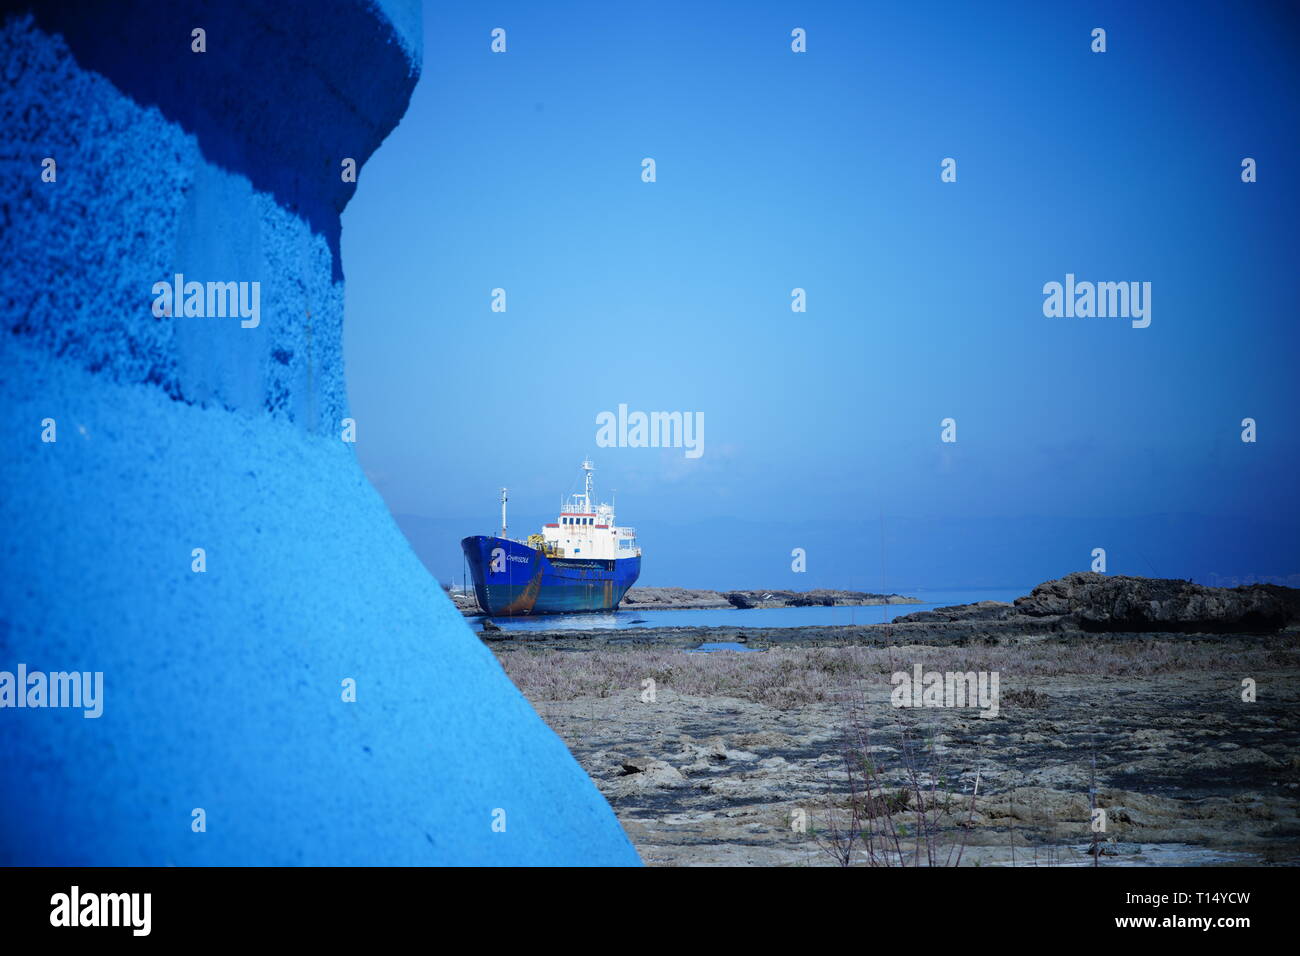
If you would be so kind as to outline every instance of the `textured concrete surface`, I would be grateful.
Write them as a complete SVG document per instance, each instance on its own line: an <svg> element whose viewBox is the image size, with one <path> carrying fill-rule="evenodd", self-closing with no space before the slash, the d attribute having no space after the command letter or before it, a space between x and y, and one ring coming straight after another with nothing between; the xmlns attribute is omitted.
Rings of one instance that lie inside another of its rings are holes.
<svg viewBox="0 0 1300 956"><path fill-rule="evenodd" d="M419 71L419 4L351 2L0 4L0 125L6 132L0 159L0 418L4 423L0 553L0 669L103 671L103 716L87 720L78 709L0 708L0 862L52 864L417 863L637 863L637 858L604 799L483 648L406 544L339 433L347 413L341 346L343 291L338 216L355 187L338 176L343 156L363 164L404 112ZM261 324L246 330L237 319L153 316L151 286L179 272L192 280L261 282ZM207 29L207 53L190 52L192 27ZM42 158L57 160L57 181L41 181ZM192 549L205 548L207 571L192 571ZM56 421L57 442L42 442L43 419ZM344 680L356 681L356 702L343 700ZM205 811L206 831L193 829L195 808Z"/></svg>

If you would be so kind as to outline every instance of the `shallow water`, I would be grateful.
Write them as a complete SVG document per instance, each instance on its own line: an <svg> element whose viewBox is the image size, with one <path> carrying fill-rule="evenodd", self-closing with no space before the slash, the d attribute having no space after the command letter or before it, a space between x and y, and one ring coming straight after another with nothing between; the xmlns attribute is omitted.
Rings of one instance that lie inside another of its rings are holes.
<svg viewBox="0 0 1300 956"><path fill-rule="evenodd" d="M1033 587L1007 589L921 590L907 593L925 603L899 605L759 608L743 610L733 608L686 610L649 610L625 609L609 612L491 618L502 630L521 631L616 629L632 628L746 626L758 628L875 624L888 622L899 616L938 607L989 600L1008 602L1028 593Z"/></svg>

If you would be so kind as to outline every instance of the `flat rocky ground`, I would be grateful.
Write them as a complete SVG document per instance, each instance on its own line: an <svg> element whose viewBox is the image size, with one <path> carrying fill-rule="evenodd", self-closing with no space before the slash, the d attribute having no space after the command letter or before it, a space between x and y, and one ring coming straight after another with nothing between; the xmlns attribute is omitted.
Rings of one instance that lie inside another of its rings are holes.
<svg viewBox="0 0 1300 956"><path fill-rule="evenodd" d="M1294 628L1274 636L1156 634L1006 633L881 626L827 634L827 628L756 630L715 629L625 632L586 638L570 633L489 642L502 664L606 795L647 865L798 865L950 863L965 865L1091 865L1090 802L1106 811L1106 833L1098 835L1101 864L1300 864L1300 636ZM976 709L893 708L889 675L920 662L926 671L998 671L1001 710L995 719L980 719ZM687 645L738 639L762 653L683 653ZM1242 701L1242 678L1256 681L1257 701Z"/></svg>

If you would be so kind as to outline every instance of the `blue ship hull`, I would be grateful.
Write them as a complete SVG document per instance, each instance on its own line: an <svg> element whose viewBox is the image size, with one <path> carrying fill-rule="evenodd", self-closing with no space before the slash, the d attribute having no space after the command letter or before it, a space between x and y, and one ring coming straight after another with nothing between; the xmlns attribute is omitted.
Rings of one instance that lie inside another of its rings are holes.
<svg viewBox="0 0 1300 956"><path fill-rule="evenodd" d="M481 535L464 538L461 543L472 574L478 604L488 614L501 616L613 610L639 576L641 556L610 560L588 560L580 558L548 558L542 551L508 539Z"/></svg>

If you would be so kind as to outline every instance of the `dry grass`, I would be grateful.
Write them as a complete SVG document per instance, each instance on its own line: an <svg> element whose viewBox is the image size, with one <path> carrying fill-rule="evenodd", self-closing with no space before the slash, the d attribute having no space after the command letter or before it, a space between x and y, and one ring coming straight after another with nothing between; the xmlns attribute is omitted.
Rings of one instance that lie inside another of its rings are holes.
<svg viewBox="0 0 1300 956"><path fill-rule="evenodd" d="M953 750L936 748L934 738L919 741L914 730L903 724L895 752L902 778L900 786L892 786L878 763L873 744L874 733L865 712L865 701L857 697L850 701L850 717L841 752L848 793L847 800L828 787L825 799L825 830L817 834L819 846L840 866L850 866L859 861L871 866L960 866L968 841L981 779L977 769L969 796L956 793L949 782L957 776Z"/></svg>
<svg viewBox="0 0 1300 956"><path fill-rule="evenodd" d="M755 653L688 654L676 649L628 648L568 652L522 649L497 652L498 659L518 688L532 700L558 701L608 696L641 686L645 678L691 696L739 698L781 708L834 700L861 680L881 678L919 662L929 671L998 671L1008 678L1067 676L1124 677L1195 673L1251 672L1300 667L1300 644L1295 636L1285 636L1270 644L1236 644L1231 637L1209 641L1182 638L1060 643L1050 642L1005 646L867 648L862 646L773 649Z"/></svg>

